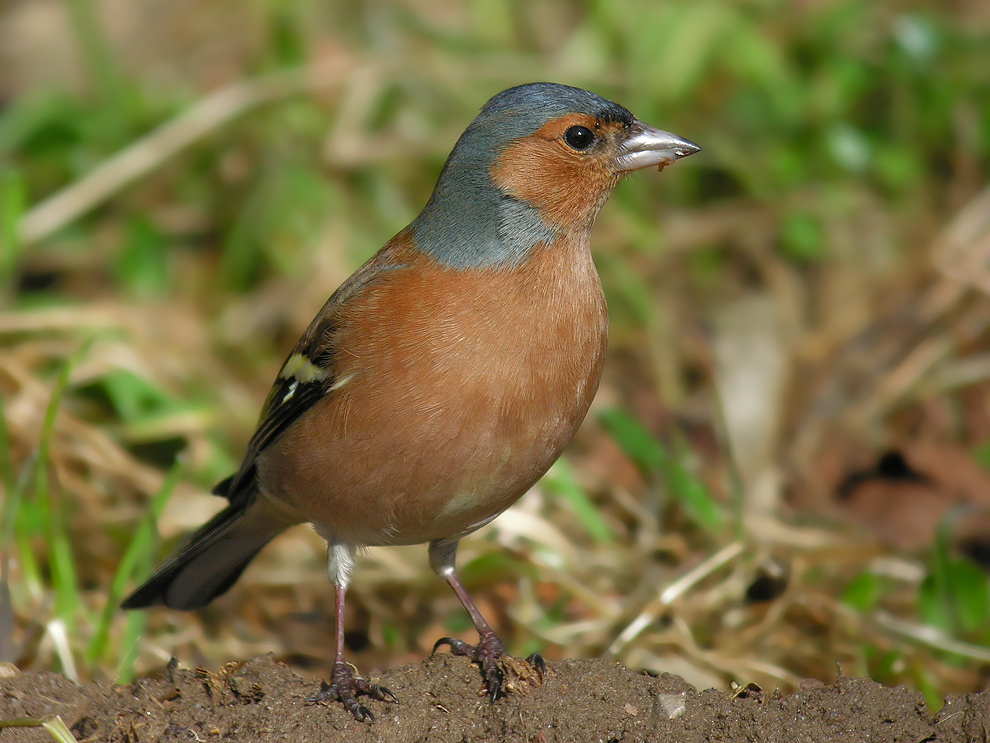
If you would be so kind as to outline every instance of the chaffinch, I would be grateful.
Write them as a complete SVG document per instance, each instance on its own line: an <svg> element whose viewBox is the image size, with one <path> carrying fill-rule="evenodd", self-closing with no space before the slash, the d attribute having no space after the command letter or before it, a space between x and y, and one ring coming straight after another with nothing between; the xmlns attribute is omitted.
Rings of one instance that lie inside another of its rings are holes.
<svg viewBox="0 0 990 743"><path fill-rule="evenodd" d="M337 289L311 323L279 371L239 470L213 490L230 503L180 547L122 604L127 610L161 605L180 610L198 609L229 589L258 551L287 527L309 521L327 541L328 573L336 598L336 654L330 680L315 699L340 701L358 720L375 719L357 696L396 700L390 690L357 677L344 659L343 606L357 550L362 546L428 543L430 567L451 586L478 628L478 646L445 637L438 642L480 664L492 700L498 696L509 659L502 644L476 608L454 572L458 540L493 520L532 486L557 459L585 417L598 387L606 348L608 311L589 249L589 235L595 217L620 179L631 170L667 164L699 151L698 145L637 121L627 109L587 91L558 84L536 83L507 89L489 100L457 141L422 212Z"/></svg>

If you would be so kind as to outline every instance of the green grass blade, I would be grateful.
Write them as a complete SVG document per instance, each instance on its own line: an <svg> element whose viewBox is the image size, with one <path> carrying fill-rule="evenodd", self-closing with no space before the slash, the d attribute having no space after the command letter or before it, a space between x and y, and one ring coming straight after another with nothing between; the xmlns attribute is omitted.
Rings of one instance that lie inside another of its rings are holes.
<svg viewBox="0 0 990 743"><path fill-rule="evenodd" d="M54 432L56 415L69 380L70 372L87 353L94 339L89 338L66 360L57 378L46 412L40 436L37 459L35 463L35 496L44 528L55 599L54 615L65 622L67 627L75 626L74 614L78 605L76 572L74 564L65 511L62 503L52 499L49 484L50 444Z"/></svg>
<svg viewBox="0 0 990 743"><path fill-rule="evenodd" d="M4 527L0 532L0 549L4 548L9 539L9 532L12 527L14 511L7 498L13 499L12 495L15 489L15 479L10 452L10 439L6 424L6 416L3 398L0 398L0 483L3 487L3 492L0 496L2 503L0 507L0 513L3 517L2 523Z"/></svg>
<svg viewBox="0 0 990 743"><path fill-rule="evenodd" d="M566 502L589 535L598 543L606 543L614 541L615 537L599 513L598 509L575 478L570 464L564 459L560 459L553 466L543 481L543 487Z"/></svg>
<svg viewBox="0 0 990 743"><path fill-rule="evenodd" d="M671 455L640 423L621 410L609 410L602 413L600 417L603 424L629 458L645 472L655 472L663 477L669 492L692 520L705 530L715 529L723 523L723 511L702 481L685 467L678 456Z"/></svg>
<svg viewBox="0 0 990 743"><path fill-rule="evenodd" d="M77 743L76 739L59 716L53 716L46 718L17 718L0 720L0 729L9 728L26 728L43 727L57 743Z"/></svg>
<svg viewBox="0 0 990 743"><path fill-rule="evenodd" d="M0 169L0 287L7 287L13 280L14 269L17 264L20 248L17 226L25 208L25 201L23 181L17 172L7 169Z"/></svg>
<svg viewBox="0 0 990 743"><path fill-rule="evenodd" d="M659 471L668 463L668 455L663 446L637 421L621 410L615 409L603 411L600 416L601 422L623 451L640 469L648 471Z"/></svg>
<svg viewBox="0 0 990 743"><path fill-rule="evenodd" d="M166 475L160 488L151 500L150 507L137 526L133 538L124 553L112 579L107 601L105 605L93 638L87 648L85 657L87 664L92 664L102 657L108 644L113 618L128 581L132 578L140 562L151 562L156 549L156 542L154 525L178 482L181 470L181 466L178 459ZM136 618L143 619L143 614L135 613ZM126 642L121 647L130 648Z"/></svg>
<svg viewBox="0 0 990 743"><path fill-rule="evenodd" d="M88 73L104 104L120 108L125 104L123 68L115 61L112 50L103 33L95 4L87 0L62 0L66 5L72 30L82 53L82 57Z"/></svg>
<svg viewBox="0 0 990 743"><path fill-rule="evenodd" d="M918 614L922 621L940 628L955 637L963 637L987 627L990 613L990 583L984 572L970 562L952 558L951 550L956 524L971 512L971 507L961 506L952 509L942 518L936 531L929 573L919 587L917 599Z"/></svg>

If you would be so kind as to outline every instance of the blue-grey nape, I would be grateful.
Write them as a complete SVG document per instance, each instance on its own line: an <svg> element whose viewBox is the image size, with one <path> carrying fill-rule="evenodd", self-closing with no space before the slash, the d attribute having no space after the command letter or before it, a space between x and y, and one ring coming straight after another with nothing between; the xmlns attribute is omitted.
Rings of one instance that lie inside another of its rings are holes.
<svg viewBox="0 0 990 743"><path fill-rule="evenodd" d="M513 141L531 135L553 119L576 113L585 114L605 122L633 123L634 118L628 110L591 92L561 84L540 82L523 85L505 90L490 99L460 137L443 168L431 199L410 226L418 248L445 265L457 268L505 267L520 264L537 243L550 243L556 231L543 221L536 209L499 190L490 179L490 169L503 150Z"/></svg>

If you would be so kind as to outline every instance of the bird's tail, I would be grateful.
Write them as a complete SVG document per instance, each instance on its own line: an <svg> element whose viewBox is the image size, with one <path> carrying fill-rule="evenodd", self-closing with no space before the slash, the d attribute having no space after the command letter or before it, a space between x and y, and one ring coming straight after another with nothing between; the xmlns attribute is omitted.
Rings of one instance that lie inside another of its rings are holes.
<svg viewBox="0 0 990 743"><path fill-rule="evenodd" d="M255 496L230 504L199 529L158 567L149 579L122 602L122 609L138 609L163 605L177 610L192 610L203 606L224 593L231 587L260 549L294 522L286 520L285 516L268 508L266 500Z"/></svg>

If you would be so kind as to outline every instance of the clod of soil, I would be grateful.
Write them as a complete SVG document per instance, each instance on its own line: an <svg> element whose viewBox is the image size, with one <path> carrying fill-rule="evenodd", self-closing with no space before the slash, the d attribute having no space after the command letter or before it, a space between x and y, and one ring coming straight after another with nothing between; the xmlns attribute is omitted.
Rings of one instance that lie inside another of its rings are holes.
<svg viewBox="0 0 990 743"><path fill-rule="evenodd" d="M52 672L16 672L0 678L0 718L60 715L79 740L139 743L158 741L361 741L471 743L490 741L549 743L556 741L676 741L680 743L753 741L902 743L984 741L990 739L990 691L950 699L933 719L919 694L903 687L887 688L867 679L840 677L832 686L810 681L800 692L785 696L750 686L731 691L697 690L675 675L651 677L602 660L571 660L551 663L544 684L527 694L511 694L491 704L481 692L480 672L464 658L438 654L417 665L394 668L373 678L395 692L401 703L366 702L378 720L373 724L355 722L339 705L312 704L305 700L319 690L319 681L304 681L284 665L267 656L228 664L217 671L183 670L121 686L91 684L81 687ZM43 730L9 729L0 731L0 741L51 741Z"/></svg>

